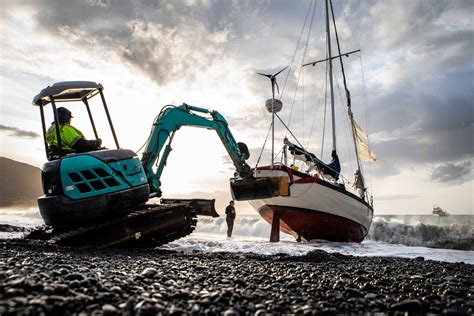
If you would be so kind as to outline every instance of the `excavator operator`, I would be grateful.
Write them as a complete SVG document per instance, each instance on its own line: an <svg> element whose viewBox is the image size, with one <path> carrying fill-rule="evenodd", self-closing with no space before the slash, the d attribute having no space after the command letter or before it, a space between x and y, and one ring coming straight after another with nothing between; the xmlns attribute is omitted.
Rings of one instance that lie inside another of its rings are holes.
<svg viewBox="0 0 474 316"><path fill-rule="evenodd" d="M63 150L67 152L84 152L96 150L101 148L102 139L92 140L87 140L81 132L70 124L73 117L71 112L67 109L63 107L59 107L57 110L58 116L58 120L60 125L60 129L61 145ZM46 141L50 146L54 147L58 145L56 130L54 121L46 133Z"/></svg>

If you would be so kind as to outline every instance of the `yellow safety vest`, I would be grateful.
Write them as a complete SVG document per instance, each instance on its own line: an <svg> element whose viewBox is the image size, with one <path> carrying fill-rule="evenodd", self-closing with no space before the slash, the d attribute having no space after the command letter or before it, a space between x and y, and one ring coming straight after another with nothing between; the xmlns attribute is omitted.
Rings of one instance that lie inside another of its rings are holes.
<svg viewBox="0 0 474 316"><path fill-rule="evenodd" d="M60 124L60 131L62 148L68 150L73 150L72 147L77 141L80 137L81 138L85 139L81 131L80 131L71 125L67 124ZM56 145L58 144L56 131L55 124L52 124L48 130L46 134L46 140L49 145Z"/></svg>

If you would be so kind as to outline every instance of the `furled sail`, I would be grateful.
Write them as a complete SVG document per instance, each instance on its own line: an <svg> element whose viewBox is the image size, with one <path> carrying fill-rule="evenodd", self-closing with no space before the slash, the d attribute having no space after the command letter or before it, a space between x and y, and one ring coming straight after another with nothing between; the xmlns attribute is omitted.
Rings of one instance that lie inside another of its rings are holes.
<svg viewBox="0 0 474 316"><path fill-rule="evenodd" d="M355 139L359 157L363 160L368 161L374 161L378 160L378 157L370 150L368 142L368 137L361 127L353 120L354 129L355 135Z"/></svg>
<svg viewBox="0 0 474 316"><path fill-rule="evenodd" d="M308 172L317 169L321 172L334 178L338 180L340 172L341 169L339 159L336 151L332 151L332 160L330 164L326 164L316 157L316 155L292 143L285 137L284 143L288 148L291 154L295 156L295 159L305 162L308 167Z"/></svg>

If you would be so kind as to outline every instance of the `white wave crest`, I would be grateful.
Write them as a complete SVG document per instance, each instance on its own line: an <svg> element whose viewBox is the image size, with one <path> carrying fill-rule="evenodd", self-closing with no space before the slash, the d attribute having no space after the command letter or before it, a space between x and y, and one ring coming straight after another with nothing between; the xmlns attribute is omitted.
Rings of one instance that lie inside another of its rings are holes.
<svg viewBox="0 0 474 316"><path fill-rule="evenodd" d="M411 246L420 246L436 248L456 249L463 250L474 250L474 227L470 225L454 224L440 226L418 222L411 224L405 223L397 218L387 219L376 216L371 226L367 239L377 241L381 241L392 244L401 244Z"/></svg>
<svg viewBox="0 0 474 316"><path fill-rule="evenodd" d="M268 238L270 235L271 226L263 220L258 218L248 217L237 217L234 223L233 235L243 236L262 237ZM221 217L219 218L199 217L198 223L196 228L196 232L211 233L221 234L225 235L227 231L227 225L225 219Z"/></svg>

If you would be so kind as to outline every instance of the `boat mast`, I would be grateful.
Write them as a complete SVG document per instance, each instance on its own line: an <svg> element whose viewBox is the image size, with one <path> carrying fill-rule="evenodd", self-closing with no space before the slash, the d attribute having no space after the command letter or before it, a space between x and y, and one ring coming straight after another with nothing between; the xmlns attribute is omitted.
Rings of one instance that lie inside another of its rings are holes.
<svg viewBox="0 0 474 316"><path fill-rule="evenodd" d="M333 66L332 62L331 41L330 33L329 12L329 0L325 0L326 10L326 22L327 44L328 53L329 71L330 93L331 106L332 122L332 127L333 145L332 149L334 152L337 148L336 141L336 136L335 113L334 100L333 77Z"/></svg>
<svg viewBox="0 0 474 316"><path fill-rule="evenodd" d="M356 134L353 114L351 106L351 98L350 93L347 87L346 76L345 77L344 65L342 61L342 57L339 40L335 20L334 12L331 0L329 0L331 7L332 19L334 26L337 46L342 73L344 87L346 94L347 101L348 115L350 120L352 133L355 149L355 153L357 161L358 170L361 172L361 166L358 148L356 138ZM357 50L356 52L361 50Z"/></svg>
<svg viewBox="0 0 474 316"><path fill-rule="evenodd" d="M276 80L276 76L288 68L290 66L287 66L274 74L270 74L256 73L258 74L265 77L269 78L271 82L272 92L271 106L269 109L267 106L267 110L272 113L272 122L271 126L272 130L272 139L271 160L271 165L273 169L274 161L274 131L275 113L280 111L281 109L282 104L280 100L275 99L275 85L279 94L279 88L278 84ZM278 107L277 103L279 103Z"/></svg>
<svg viewBox="0 0 474 316"><path fill-rule="evenodd" d="M362 168L359 155L359 151L356 138L356 127L352 110L351 105L351 97L347 85L343 62L342 63L342 58L340 46L337 29L336 25L334 12L331 0L327 0L326 1L326 5L330 1L332 18L336 39L343 79L344 87L346 94L347 101L348 115L350 119L352 133L354 144L357 163L358 168L355 175L355 185L358 191L360 189L360 197L364 199L366 195L366 191L365 182L362 173Z"/></svg>
<svg viewBox="0 0 474 316"><path fill-rule="evenodd" d="M275 117L275 113L274 109L275 109L274 105L275 101L275 94L273 80L272 83L272 102L271 106L272 110L272 140L271 159L271 165L273 170L274 162L274 139L275 123L274 125Z"/></svg>

